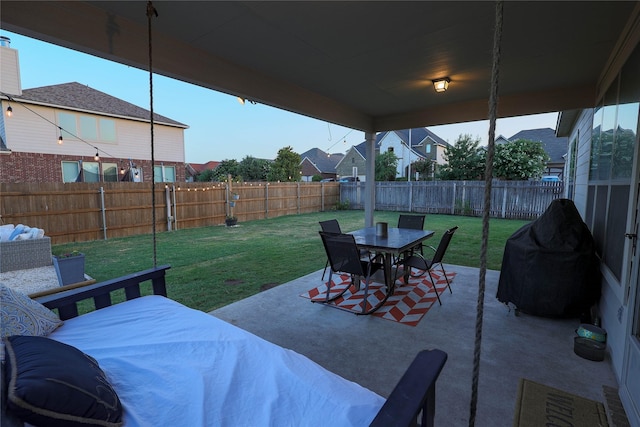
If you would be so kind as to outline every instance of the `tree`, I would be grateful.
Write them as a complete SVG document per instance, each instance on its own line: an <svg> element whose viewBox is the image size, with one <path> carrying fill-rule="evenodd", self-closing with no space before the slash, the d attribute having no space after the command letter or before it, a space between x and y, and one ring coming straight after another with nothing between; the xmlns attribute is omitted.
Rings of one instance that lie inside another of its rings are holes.
<svg viewBox="0 0 640 427"><path fill-rule="evenodd" d="M385 152L377 155L375 161L375 181L394 181L396 176L397 170L398 159L394 152L390 151Z"/></svg>
<svg viewBox="0 0 640 427"><path fill-rule="evenodd" d="M483 149L479 147L480 139L471 137L471 135L465 134L458 137L453 146L447 147L444 152L444 157L447 163L440 168L439 177L444 180L476 180L483 179L485 166L485 153Z"/></svg>
<svg viewBox="0 0 640 427"><path fill-rule="evenodd" d="M214 170L215 180L222 182L226 181L227 177L230 173L233 179L239 176L239 167L238 162L234 159L224 159Z"/></svg>
<svg viewBox="0 0 640 427"><path fill-rule="evenodd" d="M301 156L293 151L292 147L288 146L280 149L277 156L270 169L268 175L268 180L271 181L296 182L301 180L301 168L300 164L301 160Z"/></svg>
<svg viewBox="0 0 640 427"><path fill-rule="evenodd" d="M208 169L198 174L196 180L199 182L209 182L216 181L217 179L217 174L215 173L215 169Z"/></svg>
<svg viewBox="0 0 640 427"><path fill-rule="evenodd" d="M419 173L420 180L426 180L433 175L431 175L434 167L435 169L435 162L431 159L422 159L417 161L412 164L412 170Z"/></svg>
<svg viewBox="0 0 640 427"><path fill-rule="evenodd" d="M238 171L240 176L242 176L244 181L266 181L271 164L268 160L260 159L251 156L247 156L238 164Z"/></svg>
<svg viewBox="0 0 640 427"><path fill-rule="evenodd" d="M497 145L495 149L494 167L493 176L499 178L507 180L527 180L531 178L538 179L544 174L549 157L543 147L542 142L520 139L503 144Z"/></svg>

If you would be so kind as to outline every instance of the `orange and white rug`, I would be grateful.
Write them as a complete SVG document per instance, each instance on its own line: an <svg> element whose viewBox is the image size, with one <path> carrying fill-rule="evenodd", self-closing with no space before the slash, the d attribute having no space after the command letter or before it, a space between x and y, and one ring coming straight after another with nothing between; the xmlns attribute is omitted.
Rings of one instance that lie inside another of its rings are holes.
<svg viewBox="0 0 640 427"><path fill-rule="evenodd" d="M444 274L441 270L433 270L432 274L435 282L435 287L427 274L418 278L409 278L409 283L405 284L402 276L396 283L394 294L389 297L382 307L370 315L412 326L416 326L423 317L437 300L436 290L440 296L446 290L447 284ZM364 294L364 285L359 291L355 292L355 288L351 286L351 277L345 274L341 275L334 274L330 292L330 295L339 293L346 287L352 287L346 293L326 305L332 306L359 314L362 310L362 302ZM373 281L369 287L368 303L375 305L385 297L384 285ZM300 295L316 302L325 302L327 286L323 284ZM456 273L447 272L447 277L451 283L455 277Z"/></svg>

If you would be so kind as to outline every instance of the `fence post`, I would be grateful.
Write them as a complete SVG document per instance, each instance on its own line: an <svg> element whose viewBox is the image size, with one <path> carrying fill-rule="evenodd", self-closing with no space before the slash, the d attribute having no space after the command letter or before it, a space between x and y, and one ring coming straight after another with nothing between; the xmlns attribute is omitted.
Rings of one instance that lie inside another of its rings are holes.
<svg viewBox="0 0 640 427"><path fill-rule="evenodd" d="M104 188L101 186L99 190L101 199L101 210L103 229L103 239L107 241L107 229L106 218L106 214L105 210L106 210L105 204L104 193Z"/></svg>
<svg viewBox="0 0 640 427"><path fill-rule="evenodd" d="M268 181L265 186L265 218L269 218L269 187L270 183Z"/></svg>
<svg viewBox="0 0 640 427"><path fill-rule="evenodd" d="M169 186L165 184L165 195L166 213L167 219L166 217L167 225L167 231L172 231L172 225L171 204L171 199Z"/></svg>
<svg viewBox="0 0 640 427"><path fill-rule="evenodd" d="M457 186L456 182L453 182L453 188L452 193L453 193L451 210L451 214L455 214L455 209L456 191L456 186Z"/></svg>
<svg viewBox="0 0 640 427"><path fill-rule="evenodd" d="M324 208L325 202L325 183L323 182L321 182L321 212L324 212L325 210L325 206Z"/></svg>
<svg viewBox="0 0 640 427"><path fill-rule="evenodd" d="M300 214L301 201L300 186L300 182L297 182L297 186L296 187L297 193L296 197L297 201L297 214Z"/></svg>
<svg viewBox="0 0 640 427"><path fill-rule="evenodd" d="M409 196L408 201L409 207L408 205L409 211L410 212L412 212L413 211L412 206L413 206L412 201L412 197L413 193L412 188L413 183L409 179L408 184Z"/></svg>
<svg viewBox="0 0 640 427"><path fill-rule="evenodd" d="M505 218L506 216L507 195L507 187L505 186L503 186L503 192L502 211L502 218Z"/></svg>
<svg viewBox="0 0 640 427"><path fill-rule="evenodd" d="M174 229L176 230L178 229L177 214L176 193L176 189L175 184L171 186L172 195L173 213Z"/></svg>

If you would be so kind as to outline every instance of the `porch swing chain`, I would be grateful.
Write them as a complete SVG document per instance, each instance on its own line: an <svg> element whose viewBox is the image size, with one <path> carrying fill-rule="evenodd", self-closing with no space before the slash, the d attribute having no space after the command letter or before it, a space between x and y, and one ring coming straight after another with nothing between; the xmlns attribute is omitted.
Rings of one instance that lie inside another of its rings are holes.
<svg viewBox="0 0 640 427"><path fill-rule="evenodd" d="M470 406L469 427L473 427L475 423L477 404L481 345L487 262L487 253L489 229L489 218L491 198L494 152L495 148L495 132L497 111L498 95L500 52L502 32L503 4L502 0L497 0L495 6L495 20L491 85L489 100L489 120L488 147L485 168L485 181L482 230L482 239L480 257L480 268L478 288L477 310L475 330L475 336L472 381L472 390Z"/></svg>
<svg viewBox="0 0 640 427"><path fill-rule="evenodd" d="M149 61L149 85L150 107L150 131L151 147L152 185L151 189L152 201L152 225L153 247L153 264L154 268L157 267L157 253L156 230L156 207L155 184L155 168L154 145L154 119L153 96L153 76L152 53L152 16L158 16L157 10L153 7L152 1L148 1L146 14L148 19L148 39Z"/></svg>

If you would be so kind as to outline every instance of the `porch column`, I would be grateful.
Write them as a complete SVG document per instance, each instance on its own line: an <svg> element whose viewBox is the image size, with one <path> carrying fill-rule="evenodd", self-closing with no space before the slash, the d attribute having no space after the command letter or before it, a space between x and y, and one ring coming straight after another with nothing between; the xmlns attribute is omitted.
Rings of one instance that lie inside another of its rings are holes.
<svg viewBox="0 0 640 427"><path fill-rule="evenodd" d="M366 176L364 196L365 223L365 227L370 227L374 225L374 218L373 218L375 206L375 133L369 132L365 132L366 150L366 161L365 172Z"/></svg>

